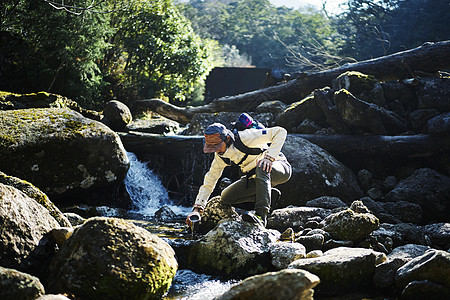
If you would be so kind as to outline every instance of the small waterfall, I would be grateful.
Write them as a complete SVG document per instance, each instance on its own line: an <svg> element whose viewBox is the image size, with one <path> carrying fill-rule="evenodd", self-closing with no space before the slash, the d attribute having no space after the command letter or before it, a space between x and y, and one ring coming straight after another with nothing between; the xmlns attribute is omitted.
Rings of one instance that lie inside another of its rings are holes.
<svg viewBox="0 0 450 300"><path fill-rule="evenodd" d="M167 191L158 177L144 162L139 161L134 153L126 152L130 162L130 168L125 179L125 185L133 203L134 208L138 213L149 216L153 216L155 212L164 206L170 207L173 212L179 215L181 214L185 215L192 210L191 208L176 206L172 204Z"/></svg>

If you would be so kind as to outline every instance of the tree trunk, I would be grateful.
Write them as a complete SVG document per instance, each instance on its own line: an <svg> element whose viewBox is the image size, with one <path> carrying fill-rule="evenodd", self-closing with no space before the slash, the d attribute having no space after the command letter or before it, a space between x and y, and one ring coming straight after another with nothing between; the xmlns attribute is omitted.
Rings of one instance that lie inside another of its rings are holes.
<svg viewBox="0 0 450 300"><path fill-rule="evenodd" d="M292 80L278 85L234 96L217 98L212 103L198 107L180 108L158 99L142 100L135 101L131 110L135 113L147 110L153 111L182 124L189 123L193 115L200 112L245 111L253 111L261 102L272 100L279 100L288 104L299 101L316 89L331 86L332 80L347 71L358 71L368 75L374 75L378 80L383 81L412 77L419 73L427 73L432 74L450 68L450 40L434 43L427 43L419 47L390 55L351 64L347 64L341 67L315 73L302 73L294 74Z"/></svg>

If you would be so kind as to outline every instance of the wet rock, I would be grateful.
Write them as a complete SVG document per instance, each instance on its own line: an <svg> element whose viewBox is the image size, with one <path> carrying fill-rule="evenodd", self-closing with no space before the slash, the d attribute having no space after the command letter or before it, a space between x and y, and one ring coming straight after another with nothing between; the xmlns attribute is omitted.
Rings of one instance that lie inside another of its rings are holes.
<svg viewBox="0 0 450 300"><path fill-rule="evenodd" d="M59 227L59 224L46 208L14 187L8 186L0 183L0 249L0 265L4 267L16 269L34 275L39 275L40 271L46 264L53 251L54 244L48 238L47 233L54 228Z"/></svg>
<svg viewBox="0 0 450 300"><path fill-rule="evenodd" d="M215 300L248 299L271 300L283 300L288 299L309 300L313 300L313 289L320 281L319 277L307 271L290 269L290 270L285 269L277 272L266 273L261 275L256 275L248 278L232 288L227 292L221 296L215 298Z"/></svg>
<svg viewBox="0 0 450 300"><path fill-rule="evenodd" d="M206 234L193 245L189 253L189 267L193 270L201 273L230 276L245 276L252 275L270 270L271 265L270 252L270 244L274 243L280 238L280 232L273 230L269 230L248 222L223 220L213 229Z"/></svg>
<svg viewBox="0 0 450 300"><path fill-rule="evenodd" d="M405 288L410 282L427 280L448 287L450 286L450 252L432 249L426 252L422 255L413 259L398 269L395 278L397 287L401 289Z"/></svg>
<svg viewBox="0 0 450 300"><path fill-rule="evenodd" d="M277 242L270 245L270 249L269 249L271 256L273 265L277 270L281 270L287 268L289 264L298 259L306 257L306 250L304 246L300 243L286 242Z"/></svg>
<svg viewBox="0 0 450 300"><path fill-rule="evenodd" d="M199 225L198 231L202 233L207 233L217 225L221 220L225 219L229 219L236 220L240 219L239 215L236 211L234 207L227 205L222 204L220 200L220 196L215 196L208 201L206 205L201 217L201 221Z"/></svg>
<svg viewBox="0 0 450 300"><path fill-rule="evenodd" d="M408 114L408 121L412 129L420 133L426 124L428 120L429 120L439 114L439 111L436 109L418 109Z"/></svg>
<svg viewBox="0 0 450 300"><path fill-rule="evenodd" d="M274 210L268 219L267 228L275 229L281 232L285 231L287 228L291 227L294 231L298 231L302 229L307 221L312 217L318 216L324 218L330 214L331 210L327 209L311 207L287 207L289 208L278 209Z"/></svg>
<svg viewBox="0 0 450 300"><path fill-rule="evenodd" d="M398 114L371 103L366 102L357 98L345 89L343 89L335 93L335 103L345 123L352 128L354 132L359 134L368 133L384 135L393 135L402 133L406 131L406 122Z"/></svg>
<svg viewBox="0 0 450 300"><path fill-rule="evenodd" d="M306 202L306 206L311 207L316 207L328 209L332 209L344 207L346 208L348 206L342 200L337 197L325 196L323 196Z"/></svg>
<svg viewBox="0 0 450 300"><path fill-rule="evenodd" d="M337 197L346 202L350 202L361 197L361 191L359 187L354 173L326 151L314 144L297 136L292 135L288 135L282 150L292 166L292 175L289 181L277 187L282 192L282 196L277 207L285 207L289 205L302 206L308 201L323 196L332 196Z"/></svg>
<svg viewBox="0 0 450 300"><path fill-rule="evenodd" d="M11 186L19 190L24 193L29 197L33 199L46 208L59 224L60 226L65 227L71 227L71 223L69 221L53 202L52 203L46 194L45 194L39 189L30 183L24 180L11 176L9 176L4 173L0 171L0 183Z"/></svg>
<svg viewBox="0 0 450 300"><path fill-rule="evenodd" d="M417 169L411 176L400 181L394 189L385 196L384 201L392 202L405 201L420 205L423 211L423 217L422 222L437 221L443 221L447 220L450 213L450 177L444 175L436 171L429 168Z"/></svg>
<svg viewBox="0 0 450 300"><path fill-rule="evenodd" d="M322 128L313 121L308 119L304 119L296 128L295 126L292 130L293 133L308 134L313 134Z"/></svg>
<svg viewBox="0 0 450 300"><path fill-rule="evenodd" d="M0 169L7 174L29 181L49 196L75 190L81 191L95 187L103 187L124 179L129 167L129 162L121 141L117 134L100 122L85 118L80 114L68 109L24 109L26 110L0 111L1 124L0 129Z"/></svg>
<svg viewBox="0 0 450 300"><path fill-rule="evenodd" d="M375 287L380 290L385 289L385 290L394 288L395 284L395 275L398 269L411 260L424 254L424 253L431 248L427 246L411 244L407 244L393 249L391 253L387 255L386 261L376 267L373 278L373 282Z"/></svg>
<svg viewBox="0 0 450 300"><path fill-rule="evenodd" d="M378 229L379 225L379 220L373 215L369 213L358 213L351 209L346 210L332 214L323 221L324 225L323 229L331 234L334 239L343 240L347 240L356 241L361 240L370 234L374 230Z"/></svg>
<svg viewBox="0 0 450 300"><path fill-rule="evenodd" d="M352 247L354 246L354 242L349 240L348 241L342 240L338 240L330 239L326 241L323 246L323 250L325 251L336 248L343 247Z"/></svg>
<svg viewBox="0 0 450 300"><path fill-rule="evenodd" d="M70 239L65 242L50 264L47 287L50 292L57 293L71 293L81 298L92 299L145 299L161 297L169 288L174 277L178 267L173 249L160 238L144 229L120 219L99 217L88 219L80 228L76 229Z"/></svg>
<svg viewBox="0 0 450 300"><path fill-rule="evenodd" d="M72 226L76 226L81 225L86 221L86 219L75 213L71 212L65 212L64 215L69 221L72 225Z"/></svg>
<svg viewBox="0 0 450 300"><path fill-rule="evenodd" d="M105 106L103 112L104 117L102 120L102 122L113 130L118 131L124 130L126 126L131 123L132 119L132 115L130 109L123 103L119 101L115 100L110 100Z"/></svg>
<svg viewBox="0 0 450 300"><path fill-rule="evenodd" d="M169 220L173 220L177 218L177 216L168 206L164 206L155 212L155 217L160 220L166 221Z"/></svg>
<svg viewBox="0 0 450 300"><path fill-rule="evenodd" d="M34 276L12 269L5 268L0 266L0 299L11 300L33 300L46 293L43 286L38 278Z"/></svg>
<svg viewBox="0 0 450 300"><path fill-rule="evenodd" d="M321 283L317 288L318 294L326 294L331 295L342 294L343 292L363 290L370 286L371 278L376 266L384 261L387 257L383 254L369 249L340 247L326 251L323 256L312 258L305 258L297 260L289 265L289 269L303 269L319 276Z"/></svg>

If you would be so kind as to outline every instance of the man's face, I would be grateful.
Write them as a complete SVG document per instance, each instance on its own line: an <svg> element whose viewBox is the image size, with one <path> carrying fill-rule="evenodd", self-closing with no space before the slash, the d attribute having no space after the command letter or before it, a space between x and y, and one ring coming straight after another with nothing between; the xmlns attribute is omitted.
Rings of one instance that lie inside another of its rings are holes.
<svg viewBox="0 0 450 300"><path fill-rule="evenodd" d="M226 143L223 143L222 147L216 151L215 152L220 155L223 155L225 152L227 148L227 147Z"/></svg>

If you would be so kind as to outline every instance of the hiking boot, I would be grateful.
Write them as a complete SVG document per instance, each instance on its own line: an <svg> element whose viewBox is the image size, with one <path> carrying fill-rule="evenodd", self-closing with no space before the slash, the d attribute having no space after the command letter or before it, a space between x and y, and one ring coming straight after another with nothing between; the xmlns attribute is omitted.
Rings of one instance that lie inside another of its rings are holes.
<svg viewBox="0 0 450 300"><path fill-rule="evenodd" d="M251 212L246 212L241 215L243 221L250 223L256 224L261 226L264 227L266 226L266 220L263 220L263 217L260 216Z"/></svg>
<svg viewBox="0 0 450 300"><path fill-rule="evenodd" d="M276 207L278 202L281 197L281 191L275 188L271 188L271 213Z"/></svg>

